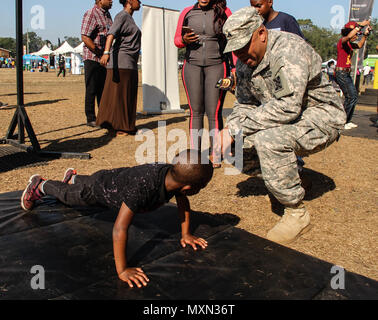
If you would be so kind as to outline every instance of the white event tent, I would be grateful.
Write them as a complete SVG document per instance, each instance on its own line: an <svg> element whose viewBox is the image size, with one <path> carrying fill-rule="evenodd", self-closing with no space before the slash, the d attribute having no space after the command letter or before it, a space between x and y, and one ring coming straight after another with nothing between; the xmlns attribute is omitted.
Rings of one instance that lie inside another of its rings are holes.
<svg viewBox="0 0 378 320"><path fill-rule="evenodd" d="M40 50L34 53L33 54L33 55L44 56L48 55L53 54L53 52L50 48L49 49L47 45L44 45Z"/></svg>
<svg viewBox="0 0 378 320"><path fill-rule="evenodd" d="M72 50L75 50L73 51L74 53L83 55L84 51L84 42L83 42Z"/></svg>
<svg viewBox="0 0 378 320"><path fill-rule="evenodd" d="M73 47L69 45L67 41L65 41L59 48L52 52L56 55L62 54L66 54L74 52L74 48Z"/></svg>
<svg viewBox="0 0 378 320"><path fill-rule="evenodd" d="M81 74L81 71L80 66L82 62L82 58L84 46L84 42L81 43L81 44L74 48L66 41L59 47L59 48L53 51L49 49L46 44L42 49L41 49L37 52L31 54L34 55L41 56L52 55L56 55L54 56L62 55L69 56L70 53L71 55L71 70L72 74ZM55 63L57 63L57 60L55 60Z"/></svg>

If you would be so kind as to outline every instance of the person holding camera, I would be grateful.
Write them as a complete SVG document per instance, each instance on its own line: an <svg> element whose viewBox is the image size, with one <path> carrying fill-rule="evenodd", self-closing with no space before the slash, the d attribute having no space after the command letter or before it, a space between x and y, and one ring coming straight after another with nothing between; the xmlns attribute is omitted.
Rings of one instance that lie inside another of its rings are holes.
<svg viewBox="0 0 378 320"><path fill-rule="evenodd" d="M336 72L335 74L337 83L345 96L344 107L347 117L347 121L344 127L345 131L356 127L358 126L351 121L358 98L358 93L356 88L350 75L353 50L362 48L371 30L369 19L359 23L359 24L353 21L348 22L341 31L342 36L337 43L337 57ZM362 31L362 38L357 43L356 41L361 33Z"/></svg>

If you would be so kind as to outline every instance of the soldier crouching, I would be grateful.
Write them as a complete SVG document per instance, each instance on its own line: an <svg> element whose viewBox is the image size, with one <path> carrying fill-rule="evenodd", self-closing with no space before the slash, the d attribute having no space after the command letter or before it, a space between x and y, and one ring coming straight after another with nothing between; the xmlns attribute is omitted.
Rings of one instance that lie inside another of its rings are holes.
<svg viewBox="0 0 378 320"><path fill-rule="evenodd" d="M285 206L285 213L279 222L266 234L269 240L282 243L290 243L310 228L310 215L302 201L305 194L298 171L297 156L306 156L322 150L337 140L346 121L346 115L342 104L331 84L321 75L321 57L302 39L295 34L266 29L262 24L262 20L254 7L246 7L234 13L225 24L223 30L228 42L225 52L233 51L238 58L236 69L237 82L236 91L236 100L233 111L227 119L226 127L222 132L224 153L238 133L242 133L244 141L243 149L250 150L254 148L257 152L265 185L275 198Z"/></svg>

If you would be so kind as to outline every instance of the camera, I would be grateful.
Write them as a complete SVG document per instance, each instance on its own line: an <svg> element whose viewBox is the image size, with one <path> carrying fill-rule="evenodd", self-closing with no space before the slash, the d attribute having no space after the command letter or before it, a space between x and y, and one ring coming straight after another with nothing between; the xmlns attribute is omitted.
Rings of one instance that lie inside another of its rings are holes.
<svg viewBox="0 0 378 320"><path fill-rule="evenodd" d="M368 27L369 30L367 34L365 35L368 36L371 34L372 30L373 29L369 26L360 26L362 29L356 34L359 36L365 34L365 33Z"/></svg>

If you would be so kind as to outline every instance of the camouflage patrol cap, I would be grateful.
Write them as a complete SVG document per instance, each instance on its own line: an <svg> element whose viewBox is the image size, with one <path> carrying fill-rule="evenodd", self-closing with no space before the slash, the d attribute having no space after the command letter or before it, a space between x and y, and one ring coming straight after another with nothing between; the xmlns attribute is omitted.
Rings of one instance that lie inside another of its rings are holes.
<svg viewBox="0 0 378 320"><path fill-rule="evenodd" d="M241 9L237 11L230 16L225 23L223 27L223 32L225 35L227 40L227 44L224 53L235 51L244 47L251 40L252 34L263 24L263 20L254 7L250 6Z"/></svg>

